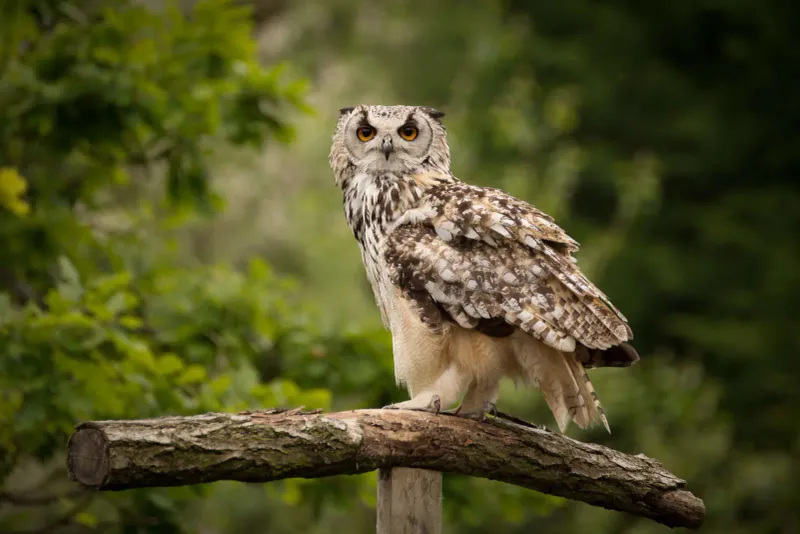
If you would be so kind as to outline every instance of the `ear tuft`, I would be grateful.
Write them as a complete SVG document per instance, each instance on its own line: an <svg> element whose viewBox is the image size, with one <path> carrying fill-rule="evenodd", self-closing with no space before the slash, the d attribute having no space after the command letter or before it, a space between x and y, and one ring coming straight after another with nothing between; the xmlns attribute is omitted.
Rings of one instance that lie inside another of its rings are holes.
<svg viewBox="0 0 800 534"><path fill-rule="evenodd" d="M340 116L351 112L356 108L352 107L344 107L339 110Z"/></svg>
<svg viewBox="0 0 800 534"><path fill-rule="evenodd" d="M445 116L445 113L435 108L431 107L422 107L421 109L427 113L430 117L437 120Z"/></svg>

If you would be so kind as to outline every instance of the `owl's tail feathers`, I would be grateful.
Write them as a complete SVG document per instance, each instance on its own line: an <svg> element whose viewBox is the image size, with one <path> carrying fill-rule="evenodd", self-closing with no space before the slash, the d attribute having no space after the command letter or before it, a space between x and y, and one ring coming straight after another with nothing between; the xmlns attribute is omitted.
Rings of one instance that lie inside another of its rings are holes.
<svg viewBox="0 0 800 534"><path fill-rule="evenodd" d="M523 370L523 377L526 382L539 388L554 416L560 431L564 433L570 421L574 421L578 426L585 429L594 422L599 420L610 434L610 428L603 410L592 384L583 366L577 358L574 352L567 353L556 350L532 338L525 340L518 340L515 352L519 363Z"/></svg>
<svg viewBox="0 0 800 534"><path fill-rule="evenodd" d="M576 420L576 423L582 428L586 428L590 423L599 419L610 435L611 431L603 408L596 392L587 372L582 364L578 359L578 355L574 352L572 353L564 353L564 358L568 363L571 369L581 391L581 395L588 407L589 416L589 420L584 424Z"/></svg>

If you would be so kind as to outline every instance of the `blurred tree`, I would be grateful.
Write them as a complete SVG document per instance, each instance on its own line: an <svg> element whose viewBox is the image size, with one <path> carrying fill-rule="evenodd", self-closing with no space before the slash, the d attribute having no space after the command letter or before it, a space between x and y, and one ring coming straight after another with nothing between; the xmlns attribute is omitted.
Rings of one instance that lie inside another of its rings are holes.
<svg viewBox="0 0 800 534"><path fill-rule="evenodd" d="M171 6L157 13L125 0L111 2L35 0L2 4L0 66L0 244L0 530L4 532L75 532L100 528L123 532L179 532L186 528L177 511L199 492L195 489L133 492L100 496L68 486L63 460L65 440L76 422L86 419L145 416L277 405L329 406L330 393L323 389L301 390L293 381L274 376L262 381L255 358L277 351L291 340L303 313L286 286L266 265L255 260L243 274L221 267L180 268L170 252L169 230L176 220L217 210L222 204L209 183L209 150L215 144L260 146L269 138L287 141L293 132L282 118L288 108L304 108L301 83L284 83L280 68L262 68L256 59L249 11L220 0L200 1L188 15ZM140 193L152 184L167 192L156 203Z"/></svg>
<svg viewBox="0 0 800 534"><path fill-rule="evenodd" d="M720 418L731 420L733 449L703 469L708 493L720 490L720 498L710 500L710 522L724 521L728 532L794 532L800 527L796 519L786 522L800 503L800 485L786 475L800 469L795 408L800 400L794 377L800 376L800 364L792 355L800 351L800 338L795 331L800 318L791 289L800 286L800 248L797 237L800 220L792 206L800 201L800 137L796 125L800 116L800 52L793 43L800 7L788 2L702 2L690 4L636 4L623 1L600 3L573 0L556 5L510 1L509 15L529 21L534 31L523 59L535 68L539 82L547 89L569 85L577 95L580 122L573 135L586 152L585 179L574 197L574 211L594 225L608 219L598 200L611 198L605 191L615 161L645 151L656 152L661 162L664 184L660 206L641 219L610 266L605 281L633 321L644 348L670 347L680 359L701 361L707 373L723 383ZM754 477L754 464L762 465Z"/></svg>

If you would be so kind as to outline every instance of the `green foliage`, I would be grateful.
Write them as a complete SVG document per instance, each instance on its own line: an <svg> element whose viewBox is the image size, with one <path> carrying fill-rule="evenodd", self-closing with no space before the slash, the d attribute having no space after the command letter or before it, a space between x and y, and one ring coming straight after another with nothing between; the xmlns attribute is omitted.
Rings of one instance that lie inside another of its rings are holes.
<svg viewBox="0 0 800 534"><path fill-rule="evenodd" d="M27 182L19 175L15 169L9 168L2 168L0 171L0 206L19 217L27 215L30 209L30 207L23 197L27 189Z"/></svg>
<svg viewBox="0 0 800 534"><path fill-rule="evenodd" d="M286 142L293 132L280 115L293 108L302 108L303 82L284 82L281 67L265 69L258 64L248 10L220 0L199 2L188 17L175 6L158 13L124 0L101 3L57 2L61 14L36 33L29 31L8 34L13 38L4 42L3 56L9 58L0 71L0 107L5 115L0 131L0 160L7 169L2 180L6 210L0 211L0 235L7 257L14 258L14 272L38 290L47 289L46 266L65 249L75 258L85 258L84 249L95 247L81 220L70 213L75 208L97 210L108 197L110 184L140 186L154 180L152 168L166 168L165 187L172 204L191 204L209 213L221 202L209 189L208 152L219 142L259 146L270 136ZM34 2L3 20L4 27L34 28L45 7ZM17 218L24 205L13 201L21 193L19 182L11 182L15 169L27 183L27 202L36 207L31 217ZM90 267L77 261L79 271Z"/></svg>
<svg viewBox="0 0 800 534"><path fill-rule="evenodd" d="M263 377L257 362L277 362L285 339L294 339L302 307L290 298L288 286L263 263L255 260L245 273L221 266L170 266L168 234L171 214L208 213L222 202L211 189L209 170L212 148L228 144L261 147L268 138L286 142L293 134L283 116L291 109L305 110L302 82L284 82L283 68L263 68L257 60L249 10L224 1L199 2L189 14L173 6L157 13L130 1L108 2L38 2L3 4L3 44L0 76L0 230L0 348L0 530L100 527L129 532L183 532L180 509L198 495L197 490L178 489L98 497L68 488L62 464L65 441L77 422L91 419L144 417L275 406L330 407L329 389L301 387L287 375ZM145 209L149 184L162 184L158 212ZM296 340L293 351L310 350Z"/></svg>
<svg viewBox="0 0 800 534"><path fill-rule="evenodd" d="M13 454L34 451L38 459L47 459L63 446L63 437L69 433L77 420L152 417L168 413L182 414L226 409L240 410L262 406L291 406L328 407L330 400L327 390L300 391L293 381L282 378L263 384L253 364L254 357L274 349L275 342L290 334L295 310L283 303L281 285L260 262L247 275L220 268L203 268L195 271L161 270L147 279L134 279L128 272L97 276L83 284L70 262L62 257L59 285L45 296L46 311L33 306L17 309L8 306L0 319L2 326L0 341L7 355L0 366L0 386L9 399L4 427L14 432L0 443Z"/></svg>
<svg viewBox="0 0 800 534"><path fill-rule="evenodd" d="M263 383L254 362L259 356L281 350L282 339L292 337L297 310L285 302L284 288L264 264L256 261L245 275L223 268L212 267L193 270L163 270L146 277L135 278L127 272L96 276L84 283L68 260L61 258L57 287L46 293L46 310L32 305L15 309L6 301L0 320L0 344L6 357L0 361L0 389L3 393L1 448L13 457L22 454L44 461L61 452L65 439L78 420L153 417L167 413L182 414L209 411L254 409L263 406L298 406L329 408L330 392L322 389L301 390L293 380L281 377Z"/></svg>

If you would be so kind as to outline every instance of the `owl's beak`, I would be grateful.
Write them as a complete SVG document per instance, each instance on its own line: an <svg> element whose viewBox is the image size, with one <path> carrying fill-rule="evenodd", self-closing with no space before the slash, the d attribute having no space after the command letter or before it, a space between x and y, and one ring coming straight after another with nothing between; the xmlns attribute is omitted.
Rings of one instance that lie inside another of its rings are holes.
<svg viewBox="0 0 800 534"><path fill-rule="evenodd" d="M390 155L393 150L393 146L391 138L387 136L382 142L381 149L385 156L385 159L388 161Z"/></svg>

